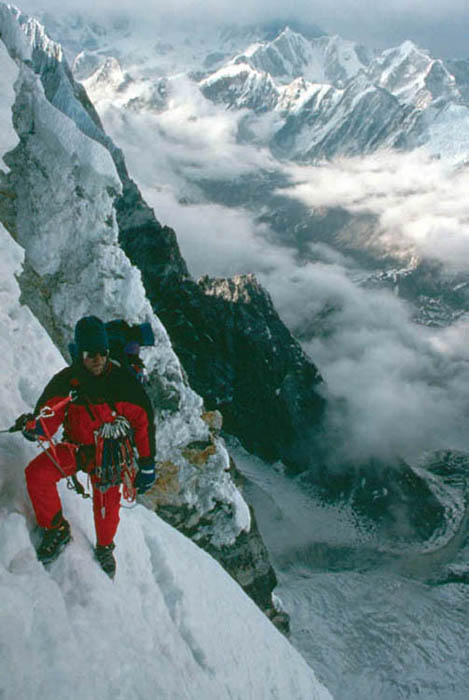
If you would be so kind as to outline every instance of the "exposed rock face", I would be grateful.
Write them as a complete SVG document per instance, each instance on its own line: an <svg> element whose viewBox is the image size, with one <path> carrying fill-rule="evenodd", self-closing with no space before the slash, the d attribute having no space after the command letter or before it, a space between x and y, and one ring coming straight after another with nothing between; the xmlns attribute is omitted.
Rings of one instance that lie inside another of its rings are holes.
<svg viewBox="0 0 469 700"><path fill-rule="evenodd" d="M311 437L320 424L324 402L318 391L321 379L316 367L307 357L279 317L268 294L251 275L222 279L203 278L197 283L189 278L177 248L172 245L173 231L159 224L142 202L136 187L126 187L128 202L132 201L132 208L123 206L125 196L119 200L116 207L122 246L129 258L141 271L147 295L165 326L193 386L203 398L208 409L219 409L223 414L227 431L237 436L247 449L269 460L281 459L300 470L308 463ZM133 215L136 210L144 213L142 217Z"/></svg>
<svg viewBox="0 0 469 700"><path fill-rule="evenodd" d="M119 229L119 241L130 260L141 270L147 296L157 314L171 296L171 292L175 292L185 279L189 279L189 274L184 260L181 255L175 233L171 228L161 225L157 220L153 211L144 201L137 186L128 176L123 159L119 152L120 157L114 158L123 184L123 193L115 202L116 216Z"/></svg>
<svg viewBox="0 0 469 700"><path fill-rule="evenodd" d="M227 279L202 278L197 285L188 282L182 287L177 304L160 312L193 385L204 397L207 407L220 409L223 414L227 431L236 435L248 449L270 460L281 459L297 468L301 468L311 432L320 422L324 402L317 391L322 380L316 368L304 354L299 344L285 327L275 310L269 296L251 274Z"/></svg>

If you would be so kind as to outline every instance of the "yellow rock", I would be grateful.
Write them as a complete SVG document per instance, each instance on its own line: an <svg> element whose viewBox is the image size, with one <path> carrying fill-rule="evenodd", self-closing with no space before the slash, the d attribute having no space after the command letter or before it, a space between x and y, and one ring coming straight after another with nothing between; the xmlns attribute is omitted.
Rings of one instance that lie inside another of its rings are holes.
<svg viewBox="0 0 469 700"><path fill-rule="evenodd" d="M179 481L179 467L170 461L157 462L157 478L154 485L145 495L145 499L151 502L155 506L177 504L177 497L181 488Z"/></svg>
<svg viewBox="0 0 469 700"><path fill-rule="evenodd" d="M203 413L201 417L206 422L210 429L217 432L221 430L223 425L223 417L220 411L215 410L213 411L208 411Z"/></svg>
<svg viewBox="0 0 469 700"><path fill-rule="evenodd" d="M204 466L210 456L216 454L216 446L212 444L201 450L186 448L182 449L181 452L185 459L195 466L200 467Z"/></svg>

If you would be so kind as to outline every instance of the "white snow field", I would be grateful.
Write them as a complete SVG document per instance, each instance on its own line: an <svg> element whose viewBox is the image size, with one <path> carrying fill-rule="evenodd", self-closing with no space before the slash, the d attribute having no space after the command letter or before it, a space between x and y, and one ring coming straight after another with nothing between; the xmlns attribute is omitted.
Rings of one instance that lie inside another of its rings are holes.
<svg viewBox="0 0 469 700"><path fill-rule="evenodd" d="M93 558L94 532L90 502L83 500L60 484L65 513L72 525L73 541L47 571L37 560L33 546L34 520L24 485L23 468L37 449L17 434L0 434L0 699L5 700L61 699L86 700L165 698L202 700L230 698L243 700L278 699L325 700L331 697L302 658L217 563L199 548L140 504L123 510L116 542L117 573L114 583L103 573ZM22 411L30 410L45 382L65 364L44 330L28 309L19 303L19 288L13 272L20 270L24 252L0 225L0 429L8 428Z"/></svg>

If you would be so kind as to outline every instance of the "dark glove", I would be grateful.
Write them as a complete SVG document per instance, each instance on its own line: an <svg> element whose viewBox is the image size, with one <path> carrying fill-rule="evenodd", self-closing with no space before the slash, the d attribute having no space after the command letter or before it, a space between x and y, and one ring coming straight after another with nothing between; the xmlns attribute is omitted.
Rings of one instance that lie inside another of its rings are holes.
<svg viewBox="0 0 469 700"><path fill-rule="evenodd" d="M43 429L39 421L35 419L34 415L28 414L24 416L19 417L21 418L25 417L26 419L22 428L20 428L23 435L26 439L32 442L43 439L45 438L45 434Z"/></svg>
<svg viewBox="0 0 469 700"><path fill-rule="evenodd" d="M156 476L155 469L155 462L152 457L138 459L139 470L133 482L138 494L142 494L152 487L155 481Z"/></svg>
<svg viewBox="0 0 469 700"><path fill-rule="evenodd" d="M33 413L26 413L20 415L16 420L14 424L9 428L9 432L18 432L23 430L28 422L35 419Z"/></svg>
<svg viewBox="0 0 469 700"><path fill-rule="evenodd" d="M30 441L36 441L41 433L43 438L44 436L41 426L37 422L34 415L31 413L26 413L20 415L16 420L13 426L9 427L9 432L17 432L21 431L24 437Z"/></svg>

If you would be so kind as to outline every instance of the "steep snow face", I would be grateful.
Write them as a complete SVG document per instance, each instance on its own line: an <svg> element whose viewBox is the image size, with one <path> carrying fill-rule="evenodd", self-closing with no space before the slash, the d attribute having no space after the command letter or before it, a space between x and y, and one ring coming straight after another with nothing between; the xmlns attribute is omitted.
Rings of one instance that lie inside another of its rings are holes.
<svg viewBox="0 0 469 700"><path fill-rule="evenodd" d="M184 73L197 81L204 95L216 103L240 110L248 109L254 113L248 130L256 145L270 146L274 155L285 158L314 160L374 151L381 147L414 148L416 143L428 145L430 152L443 157L452 157L456 149L460 152L459 163L467 157L467 106L464 102L465 89L460 67L451 68L408 41L395 48L379 53L336 36L310 37L286 27L269 40L259 28L229 28L209 31L194 26L189 33L154 28L153 36L135 20L127 20L126 28L93 25L82 20L67 24L51 22L75 59L77 77L90 79L87 85L102 113L110 104L135 111L171 111L171 103L166 98L174 78ZM449 138L445 142L440 133L441 120L433 112L449 106L463 106L466 119L457 117ZM342 90L355 91L354 98L345 104L351 112L324 110L324 105L310 98L319 92L335 97L334 104L339 104ZM123 71L122 81L116 81L117 72L102 68L108 57L117 58ZM94 35L92 40L78 48L78 40L85 38L85 28ZM356 91L366 75L366 85L362 96ZM287 125L288 139L280 133L290 117L294 121ZM323 143L325 121L332 124L327 130L327 143ZM371 103L365 96L373 90L375 95ZM272 117L267 128L265 118L270 112ZM428 122L437 121L434 129L428 128ZM312 147L305 152L304 145L309 141ZM293 130L303 132L297 140ZM458 71L459 81L452 74Z"/></svg>
<svg viewBox="0 0 469 700"><path fill-rule="evenodd" d="M220 527L212 535L217 546L233 543L240 532L250 528L250 518L247 506L227 473L229 459L223 444L219 442L205 473L184 458L180 450L189 443L209 440L209 428L201 418L202 400L188 385L165 330L146 299L139 271L133 267L119 246L113 201L121 186L111 155L106 148L88 135L97 136L103 142L109 141L84 107L67 76L68 66L62 63L62 53L59 46L50 41L36 21L28 19L14 8L0 3L0 32L11 57L15 58L19 73L15 86L16 100L13 109L14 125L20 142L4 158L10 170L5 180L16 199L15 235L25 250L27 263L42 281L36 289L37 279L28 279L29 293L37 297L41 288L48 290L43 299L63 349L70 339L77 319L92 312L105 320L122 317L131 323L151 322L156 339L155 347L147 350L145 358L148 369L163 392L172 396L173 410L158 410L158 461L176 464L180 472L179 500L203 513L213 508L215 500L224 504L218 518ZM8 71L12 71L12 59L3 55ZM30 410L39 394L39 390L29 405Z"/></svg>
<svg viewBox="0 0 469 700"><path fill-rule="evenodd" d="M24 256L24 252L0 224L0 332L1 384L1 412L0 429L5 429L12 425L17 416L31 410L44 386L54 371L59 371L63 366L63 360L59 352L54 346L37 320L28 308L19 303L20 289L15 276L21 272ZM34 451L30 445L11 435L0 435L1 458L0 479L0 509L27 511L27 498L24 487L24 479L22 467L31 459Z"/></svg>
<svg viewBox="0 0 469 700"><path fill-rule="evenodd" d="M1 156L16 145L18 138L11 122L11 107L15 99L15 95L13 86L18 74L18 70L15 64L9 59L4 45L0 43L0 62L3 69L0 74L0 152ZM4 167L3 161L0 161L0 167Z"/></svg>
<svg viewBox="0 0 469 700"><path fill-rule="evenodd" d="M427 52L423 51L410 41L406 41L399 47L384 51L381 55L377 57L370 67L369 72L370 79L393 94L404 104L412 104L421 109L425 109L436 99L441 97L447 100L460 100L460 94L457 89L455 79L449 72L441 61L432 59Z"/></svg>
<svg viewBox="0 0 469 700"><path fill-rule="evenodd" d="M331 697L301 657L215 561L141 505L122 510L122 519L116 539L118 570L114 583L109 580L93 559L94 532L91 506L60 484L64 511L72 524L73 541L48 571L37 561L33 546L33 519L24 486L23 467L35 454L37 449L17 434L0 435L0 644L0 695L5 698L22 697L32 698L69 697L75 700L126 698L240 698L276 697L286 700L308 698L326 700ZM24 253L0 224L0 358L2 382L0 389L0 428L7 428L19 413L29 409L31 403L51 372L63 366L60 355L30 310L19 303L20 290L14 274L20 271Z"/></svg>
<svg viewBox="0 0 469 700"><path fill-rule="evenodd" d="M281 82L289 82L293 79L301 76L309 82L322 83L327 82L340 87L345 82L357 74L360 70L364 70L371 59L371 52L350 41L344 40L337 36L330 37L326 36L309 40L300 34L291 30L287 27L275 40L269 43L254 46L246 51L245 55L249 63L254 67L268 73Z"/></svg>

